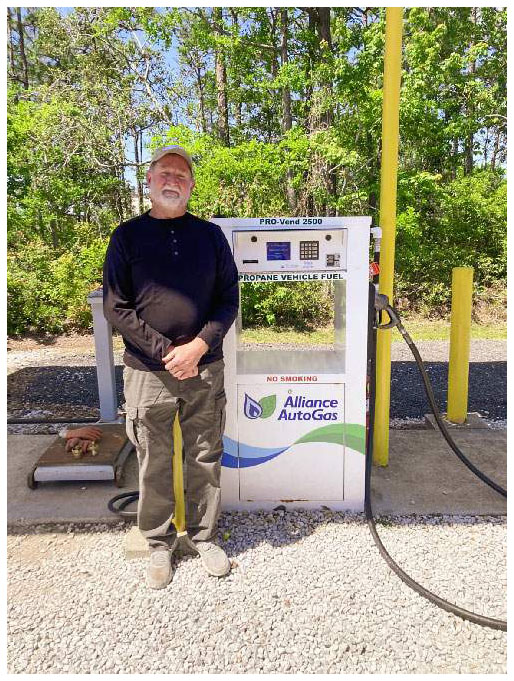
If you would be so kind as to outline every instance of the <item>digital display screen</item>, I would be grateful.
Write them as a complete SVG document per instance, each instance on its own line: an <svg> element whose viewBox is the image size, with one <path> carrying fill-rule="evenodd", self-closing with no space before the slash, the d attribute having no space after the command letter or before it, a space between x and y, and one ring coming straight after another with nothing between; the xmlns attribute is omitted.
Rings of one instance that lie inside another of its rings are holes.
<svg viewBox="0 0 514 681"><path fill-rule="evenodd" d="M291 242L266 242L267 252L267 261L280 260L291 260Z"/></svg>

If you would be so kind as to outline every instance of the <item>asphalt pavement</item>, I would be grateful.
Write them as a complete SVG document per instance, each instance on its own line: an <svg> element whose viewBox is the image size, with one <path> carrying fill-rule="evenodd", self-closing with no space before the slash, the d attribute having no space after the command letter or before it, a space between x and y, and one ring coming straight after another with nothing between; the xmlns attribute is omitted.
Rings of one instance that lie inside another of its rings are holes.
<svg viewBox="0 0 514 681"><path fill-rule="evenodd" d="M96 370L95 365L48 365L44 366L26 366L13 371L8 377L8 412L11 417L24 417L35 411L41 411L56 417L98 416L99 406ZM476 412L488 420L494 421L505 420L507 416L507 361L488 361L471 361L469 367L469 412ZM390 413L391 419L422 419L429 408L420 375L414 359L391 361L391 394ZM443 361L425 361L425 365L441 412L446 411L446 398L448 375L448 364ZM122 364L117 364L116 369L118 404L123 405Z"/></svg>

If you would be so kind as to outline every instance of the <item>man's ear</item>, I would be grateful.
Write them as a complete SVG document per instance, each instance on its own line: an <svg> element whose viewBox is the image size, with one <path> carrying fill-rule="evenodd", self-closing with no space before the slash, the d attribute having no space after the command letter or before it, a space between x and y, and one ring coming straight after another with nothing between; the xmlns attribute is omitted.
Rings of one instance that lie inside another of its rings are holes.
<svg viewBox="0 0 514 681"><path fill-rule="evenodd" d="M147 170L146 175L146 181L148 186L150 185L151 179L151 171L149 170Z"/></svg>

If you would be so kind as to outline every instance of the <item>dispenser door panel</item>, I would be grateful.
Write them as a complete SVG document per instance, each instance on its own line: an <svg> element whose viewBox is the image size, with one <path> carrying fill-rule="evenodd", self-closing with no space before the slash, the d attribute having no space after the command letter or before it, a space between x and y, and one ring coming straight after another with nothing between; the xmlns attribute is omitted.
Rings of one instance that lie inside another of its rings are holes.
<svg viewBox="0 0 514 681"><path fill-rule="evenodd" d="M344 407L344 384L296 385L286 384L278 385L270 384L238 385L238 397L240 501L335 501L344 499L345 428Z"/></svg>

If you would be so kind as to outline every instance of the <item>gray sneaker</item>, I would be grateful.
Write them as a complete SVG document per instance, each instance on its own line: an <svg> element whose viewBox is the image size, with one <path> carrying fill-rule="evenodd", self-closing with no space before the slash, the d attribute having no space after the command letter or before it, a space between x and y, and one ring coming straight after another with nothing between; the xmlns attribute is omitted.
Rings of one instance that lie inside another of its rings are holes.
<svg viewBox="0 0 514 681"><path fill-rule="evenodd" d="M204 566L209 574L219 577L227 575L231 568L231 564L224 550L213 542L203 541L193 542L201 558Z"/></svg>
<svg viewBox="0 0 514 681"><path fill-rule="evenodd" d="M151 551L147 571L147 585L153 589L160 589L164 588L171 582L173 575L173 569L171 559L172 555L172 551L164 547L160 547Z"/></svg>

